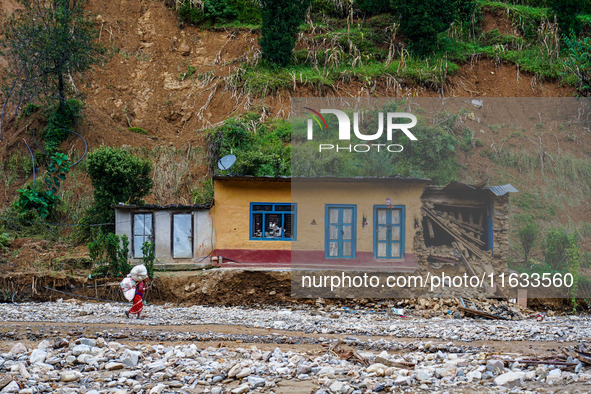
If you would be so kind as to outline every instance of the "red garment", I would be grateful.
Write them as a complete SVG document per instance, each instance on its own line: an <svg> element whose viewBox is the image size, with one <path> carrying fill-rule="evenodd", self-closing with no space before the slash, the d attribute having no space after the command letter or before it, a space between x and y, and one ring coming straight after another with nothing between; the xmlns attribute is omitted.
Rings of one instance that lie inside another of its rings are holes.
<svg viewBox="0 0 591 394"><path fill-rule="evenodd" d="M143 308L143 296L145 292L145 284L143 280L136 285L136 290L135 295L133 301L133 305L131 309L129 311L130 314L140 314Z"/></svg>

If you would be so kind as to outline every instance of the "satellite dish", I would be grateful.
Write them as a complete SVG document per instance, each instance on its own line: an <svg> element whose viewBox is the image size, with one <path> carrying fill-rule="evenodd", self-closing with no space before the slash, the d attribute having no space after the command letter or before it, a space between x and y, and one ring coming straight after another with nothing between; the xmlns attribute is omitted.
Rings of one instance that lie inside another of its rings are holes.
<svg viewBox="0 0 591 394"><path fill-rule="evenodd" d="M229 169L233 166L236 161L236 156L234 155L227 155L218 160L218 168L221 170L227 170Z"/></svg>

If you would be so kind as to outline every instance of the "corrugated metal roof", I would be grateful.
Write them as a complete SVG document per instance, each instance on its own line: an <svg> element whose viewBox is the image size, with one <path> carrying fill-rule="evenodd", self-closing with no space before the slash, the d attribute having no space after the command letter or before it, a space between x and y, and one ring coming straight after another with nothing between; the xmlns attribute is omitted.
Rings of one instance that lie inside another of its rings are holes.
<svg viewBox="0 0 591 394"><path fill-rule="evenodd" d="M487 187L487 189L497 196L502 196L508 193L514 192L518 192L519 191L515 187L510 184L506 184L504 185Z"/></svg>
<svg viewBox="0 0 591 394"><path fill-rule="evenodd" d="M186 210L207 209L211 208L212 204L204 205L196 204L192 205L172 204L166 205L150 204L140 205L119 203L113 206L114 208L127 209L133 209L156 210L176 210L174 209L182 210Z"/></svg>
<svg viewBox="0 0 591 394"><path fill-rule="evenodd" d="M278 181L289 182L293 180L296 181L324 182L328 181L337 182L344 182L344 183L360 181L399 181L406 182L429 183L432 181L426 178L406 177L398 175L385 177L372 177L366 176L346 177L324 176L311 176L307 177L299 176L290 177L284 176L279 176L275 177L267 176L237 175L218 175L213 178L216 180L233 180L256 181Z"/></svg>

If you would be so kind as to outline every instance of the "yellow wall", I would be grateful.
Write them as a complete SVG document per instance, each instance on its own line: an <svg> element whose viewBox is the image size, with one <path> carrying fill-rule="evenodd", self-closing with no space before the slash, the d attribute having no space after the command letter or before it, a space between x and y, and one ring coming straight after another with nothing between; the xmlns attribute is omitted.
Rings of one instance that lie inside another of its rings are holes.
<svg viewBox="0 0 591 394"><path fill-rule="evenodd" d="M420 197L426 184L397 183L393 184L363 182L347 183L302 183L298 182L294 189L293 200L298 203L297 233L298 241L294 248L300 250L324 250L325 233L325 204L357 204L356 212L357 252L373 252L373 235L374 226L373 215L374 205L386 205L386 199L390 197L392 205L405 205L405 252L410 253L415 232L414 225L415 218L420 221ZM365 216L368 225L362 228L362 220ZM312 225L313 220L317 225Z"/></svg>
<svg viewBox="0 0 591 394"><path fill-rule="evenodd" d="M215 181L215 204L212 210L216 235L216 249L245 249L290 250L293 242L286 241L249 241L250 202L297 202L296 234L298 239L293 244L294 249L305 250L324 250L325 212L325 204L357 204L356 228L357 234L357 252L373 252L373 205L385 205L388 197L393 205L405 205L405 253L411 252L415 220L420 220L420 197L427 184L396 182L349 182L345 183L329 182L306 182L298 181L292 197L291 182L277 181L248 181L227 179ZM363 228L361 224L364 216L369 224Z"/></svg>
<svg viewBox="0 0 591 394"><path fill-rule="evenodd" d="M212 213L214 220L214 227L216 234L216 249L268 249L291 250L291 241L264 241L258 240L252 242L249 238L250 202L291 202L291 185L289 181L252 181L230 180L215 180L214 195L214 205L212 209Z"/></svg>

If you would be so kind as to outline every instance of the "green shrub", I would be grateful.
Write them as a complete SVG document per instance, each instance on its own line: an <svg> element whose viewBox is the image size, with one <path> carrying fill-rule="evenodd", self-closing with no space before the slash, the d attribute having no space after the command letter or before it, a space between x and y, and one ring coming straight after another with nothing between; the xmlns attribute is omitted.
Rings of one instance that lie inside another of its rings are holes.
<svg viewBox="0 0 591 394"><path fill-rule="evenodd" d="M529 263L529 258L530 252L534 245L539 231L537 224L534 221L532 215L527 215L522 218L522 222L518 230L518 236L520 240L521 244L524 251L524 258L526 263Z"/></svg>
<svg viewBox="0 0 591 394"><path fill-rule="evenodd" d="M577 235L568 233L564 228L552 229L547 233L544 245L544 259L547 265L552 268L556 272L570 272L570 269L575 262L571 259L573 249L579 249L579 254L580 252Z"/></svg>
<svg viewBox="0 0 591 394"><path fill-rule="evenodd" d="M14 238L13 236L6 232L5 233L4 227L0 227L0 252L6 251L12 242Z"/></svg>
<svg viewBox="0 0 591 394"><path fill-rule="evenodd" d="M201 5L195 6L192 4L190 0L184 0L177 8L179 19L183 22L196 25L206 24L205 23L213 25L218 22L226 22L235 19L237 15L236 11L229 5L228 0L203 0Z"/></svg>
<svg viewBox="0 0 591 394"><path fill-rule="evenodd" d="M578 15L583 11L584 6L584 2L580 0L550 0L550 11L555 16L561 31L566 35L574 34L575 36L579 35L582 29L581 23L578 19Z"/></svg>
<svg viewBox="0 0 591 394"><path fill-rule="evenodd" d="M94 276L107 277L121 277L127 275L131 269L131 265L128 263L129 253L129 243L128 238L125 234L120 237L112 233L105 233L100 229L93 234L93 240L88 244L89 256L93 263L94 268L93 271Z"/></svg>
<svg viewBox="0 0 591 394"><path fill-rule="evenodd" d="M262 59L270 63L284 67L290 63L296 40L296 36L300 25L303 22L310 0L261 0L261 15L262 19L261 34L259 42L262 52Z"/></svg>
<svg viewBox="0 0 591 394"><path fill-rule="evenodd" d="M43 133L43 138L45 146L45 150L50 153L56 152L60 144L68 138L70 134L67 130L71 130L79 118L84 105L81 101L74 99L70 99L66 101L64 109L57 108L48 116L48 123Z"/></svg>
<svg viewBox="0 0 591 394"><path fill-rule="evenodd" d="M458 0L458 17L460 21L465 22L470 22L475 21L479 13L479 8L477 0Z"/></svg>
<svg viewBox="0 0 591 394"><path fill-rule="evenodd" d="M200 180L193 193L193 200L194 204L203 205L209 205L213 203L214 195L214 186L212 178L208 178Z"/></svg>
<svg viewBox="0 0 591 394"><path fill-rule="evenodd" d="M379 0L354 0L354 6L364 13L368 15L375 15L392 11L391 5L389 1Z"/></svg>
<svg viewBox="0 0 591 394"><path fill-rule="evenodd" d="M149 279L154 279L155 250L155 245L149 241L145 241L142 245L141 249L142 251L142 264L146 267Z"/></svg>
<svg viewBox="0 0 591 394"><path fill-rule="evenodd" d="M261 23L261 13L260 8L256 0L229 0L229 5L236 11L237 15L237 19L240 23L256 25Z"/></svg>
<svg viewBox="0 0 591 394"><path fill-rule="evenodd" d="M566 58L565 65L567 70L569 70L569 75L573 75L576 80L577 90L580 95L585 96L591 95L591 37L586 37L579 40L573 37L565 37L564 39L569 57Z"/></svg>
<svg viewBox="0 0 591 394"><path fill-rule="evenodd" d="M195 74L196 70L196 68L187 63L187 71L184 72L179 74L178 77L178 78L180 81L184 81L185 79L189 78Z"/></svg>
<svg viewBox="0 0 591 394"><path fill-rule="evenodd" d="M437 46L438 34L447 30L456 18L458 9L456 0L393 0L393 4L400 20L401 31L409 41L409 45L411 49L422 55L427 55L433 51Z"/></svg>
<svg viewBox="0 0 591 394"><path fill-rule="evenodd" d="M114 222L114 210L112 206L120 202L140 205L144 204L142 198L151 192L153 185L153 181L150 176L152 165L149 160L140 158L133 155L121 148L101 147L89 154L86 162L87 170L94 188L94 203L87 211L83 220L83 224L110 223ZM109 230L114 230L113 226L109 226Z"/></svg>
<svg viewBox="0 0 591 394"><path fill-rule="evenodd" d="M59 153L54 153L50 158L47 173L44 180L45 185L45 189L39 184L34 189L30 186L18 190L19 198L14 204L15 209L20 212L24 213L35 209L41 217L45 218L54 212L61 199L57 192L69 171L71 163L67 155Z"/></svg>
<svg viewBox="0 0 591 394"><path fill-rule="evenodd" d="M262 176L282 176L291 174L291 163L290 150L287 144L291 139L289 121L279 121L261 122L259 114L248 113L241 117L226 121L223 125L209 131L207 138L209 149L208 155L212 172L217 170L216 162L219 158L232 153L237 156L237 160L231 171L236 174Z"/></svg>
<svg viewBox="0 0 591 394"><path fill-rule="evenodd" d="M19 119L26 117L28 117L37 112L37 111L42 107L38 105L33 103L28 103L21 111L19 115Z"/></svg>

